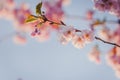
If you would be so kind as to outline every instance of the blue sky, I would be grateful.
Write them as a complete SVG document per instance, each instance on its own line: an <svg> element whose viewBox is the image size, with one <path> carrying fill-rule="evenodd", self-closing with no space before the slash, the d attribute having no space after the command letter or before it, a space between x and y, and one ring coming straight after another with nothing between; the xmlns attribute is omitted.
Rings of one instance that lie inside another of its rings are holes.
<svg viewBox="0 0 120 80"><path fill-rule="evenodd" d="M98 65L95 64L89 61L87 56L91 48L94 44L94 43L89 44L85 46L86 47L82 49L78 49L74 48L71 44L69 44L65 46L62 45L58 42L56 34L53 34L48 42L40 43L38 42L32 38L28 37L28 41L26 45L22 46L14 44L14 43L11 38L1 43L0 44L0 80L18 80L16 79L21 78L24 80L118 80L115 76L114 72L111 67L108 66L105 60L105 55L102 55L102 64ZM88 9L92 9L93 5L93 2L90 0L72 0L72 4L68 6L64 7L65 12L72 15L80 15L80 16L84 15L85 11ZM2 36L13 31L13 26L10 21L0 19L1 28L0 32L0 36ZM78 28L80 28L88 26L88 25L84 24L87 22L80 20L75 20L67 19L65 22L69 25L74 25ZM39 0L14 0L19 4L25 2L29 4L32 11L35 10L35 5L41 1ZM115 17L110 15L106 13L104 14L100 12L96 12L99 13L94 16L97 17L102 18L102 16L106 16L110 18L108 19L116 19ZM99 44L101 45L103 53L104 52L105 52L103 48L108 49L104 47L109 47L109 45L104 44L100 42Z"/></svg>

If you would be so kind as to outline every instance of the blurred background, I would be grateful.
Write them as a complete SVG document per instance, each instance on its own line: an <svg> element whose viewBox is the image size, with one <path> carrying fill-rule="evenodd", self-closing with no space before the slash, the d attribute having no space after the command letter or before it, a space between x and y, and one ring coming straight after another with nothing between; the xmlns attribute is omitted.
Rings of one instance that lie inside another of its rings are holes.
<svg viewBox="0 0 120 80"><path fill-rule="evenodd" d="M87 45L83 48L82 49L78 49L72 46L71 43L65 46L61 45L59 41L55 32L52 32L49 40L45 42L41 42L43 43L37 41L29 35L27 35L27 43L24 45L16 45L13 41L13 37L11 36L11 32L14 32L14 28L12 22L8 20L2 18L1 20L0 18L0 39L4 37L5 39L6 40L0 42L0 80L118 80L120 79L116 78L115 74L112 68L108 66L105 57L106 53L107 55L107 50L112 46L98 41L96 41ZM92 0L71 0L70 4L68 5L63 7L64 10L66 14L73 15L84 16L85 12L90 9L93 9L94 4L93 4ZM89 61L88 57L88 53L89 53L92 47L96 43L100 45L101 53L102 51L101 60L101 64L97 65L94 63ZM84 29L88 27L88 23L84 20L79 19L65 18L64 22L69 25L73 25L77 28L80 29ZM14 0L18 6L23 3L27 3L29 6L33 14L35 14L35 8L38 3L42 1L39 0ZM101 19L105 17L108 19L112 20L116 20L116 17L111 15L107 13L98 12L96 11L95 17Z"/></svg>

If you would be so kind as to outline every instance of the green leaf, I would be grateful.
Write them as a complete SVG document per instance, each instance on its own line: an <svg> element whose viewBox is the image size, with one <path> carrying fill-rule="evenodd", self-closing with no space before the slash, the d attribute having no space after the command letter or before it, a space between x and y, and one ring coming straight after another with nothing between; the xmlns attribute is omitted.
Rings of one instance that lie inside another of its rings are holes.
<svg viewBox="0 0 120 80"><path fill-rule="evenodd" d="M37 19L28 19L25 21L26 23L35 21Z"/></svg>
<svg viewBox="0 0 120 80"><path fill-rule="evenodd" d="M42 7L42 2L40 3L36 6L36 14L38 15L42 15L41 9Z"/></svg>
<svg viewBox="0 0 120 80"><path fill-rule="evenodd" d="M28 16L28 17L25 21L25 23L32 22L38 19L32 15Z"/></svg>

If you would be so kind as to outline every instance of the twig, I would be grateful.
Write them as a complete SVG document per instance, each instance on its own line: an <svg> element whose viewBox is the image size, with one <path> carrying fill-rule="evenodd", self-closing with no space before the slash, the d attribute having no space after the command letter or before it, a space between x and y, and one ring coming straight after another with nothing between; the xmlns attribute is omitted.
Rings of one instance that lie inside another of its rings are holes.
<svg viewBox="0 0 120 80"><path fill-rule="evenodd" d="M118 45L118 44L106 41L100 38L95 36L95 39L98 40L99 40L105 43L110 44L115 46L120 47L120 45Z"/></svg>

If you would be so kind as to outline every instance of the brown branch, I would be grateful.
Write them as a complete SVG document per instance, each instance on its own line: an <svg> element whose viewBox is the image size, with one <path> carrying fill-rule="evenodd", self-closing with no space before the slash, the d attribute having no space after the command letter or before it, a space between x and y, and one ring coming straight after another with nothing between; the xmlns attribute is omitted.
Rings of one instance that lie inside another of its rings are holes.
<svg viewBox="0 0 120 80"><path fill-rule="evenodd" d="M115 46L120 47L120 45L118 45L118 44L106 41L100 38L95 36L95 39L103 42L104 43L110 44Z"/></svg>
<svg viewBox="0 0 120 80"><path fill-rule="evenodd" d="M47 21L51 23L49 24L55 24L59 25L68 26L62 21L58 22L60 23L52 21L48 19L45 15L38 16L32 15L33 16L36 18L41 18L45 21L41 22L44 23Z"/></svg>
<svg viewBox="0 0 120 80"><path fill-rule="evenodd" d="M83 32L81 30L77 29L74 30L77 32Z"/></svg>
<svg viewBox="0 0 120 80"><path fill-rule="evenodd" d="M55 24L59 25L68 26L64 23L62 22L64 21L60 21L60 23L55 22L47 19L48 22L50 22L50 24Z"/></svg>

